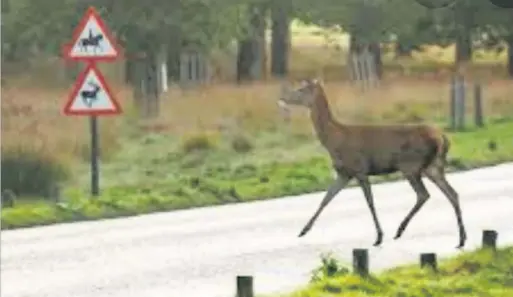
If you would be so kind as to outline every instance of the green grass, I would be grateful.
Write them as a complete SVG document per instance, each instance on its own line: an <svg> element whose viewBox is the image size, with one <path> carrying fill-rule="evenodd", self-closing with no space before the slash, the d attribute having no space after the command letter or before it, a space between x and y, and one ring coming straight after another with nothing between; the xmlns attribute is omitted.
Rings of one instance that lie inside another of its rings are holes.
<svg viewBox="0 0 513 297"><path fill-rule="evenodd" d="M101 167L101 196L92 200L88 196L89 167L82 167L78 178L63 191L61 204L37 201L18 202L13 208L2 209L2 229L83 220L97 219L187 208L257 200L324 190L333 177L328 156L313 137L306 135L289 135L285 143L283 132L268 131L254 137L260 141L253 143L244 138L250 146L241 151L233 143L234 138L220 135L200 134L180 139L160 134L146 134L136 142L139 137L127 135L120 151ZM450 156L450 170L459 170L500 163L513 160L513 121L491 123L485 128L449 134L452 141ZM373 182L396 179L398 175L373 180ZM489 141L495 141L495 148L490 148Z"/></svg>
<svg viewBox="0 0 513 297"><path fill-rule="evenodd" d="M348 269L339 264L336 259L331 258L315 271L315 276L308 285L294 292L282 295L280 297L383 297L444 297L448 296L461 297L508 297L513 296L513 246L495 251L487 249L481 249L439 262L439 269L436 273L430 269L421 269L416 265L412 265L391 269L379 274L364 278L351 274ZM329 270L327 266L331 264L331 275L323 274L319 276L320 272Z"/></svg>

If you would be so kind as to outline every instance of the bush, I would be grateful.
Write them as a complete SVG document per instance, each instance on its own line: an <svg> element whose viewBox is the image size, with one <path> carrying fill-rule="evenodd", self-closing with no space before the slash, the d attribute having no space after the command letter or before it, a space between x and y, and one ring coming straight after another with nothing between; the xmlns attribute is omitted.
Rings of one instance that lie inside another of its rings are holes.
<svg viewBox="0 0 513 297"><path fill-rule="evenodd" d="M17 148L2 150L1 161L1 177L2 181L1 186L2 191L7 190L14 192L16 196L48 197L52 194L52 189L59 183L65 180L69 177L69 173L65 166L57 160L42 152L24 148Z"/></svg>
<svg viewBox="0 0 513 297"><path fill-rule="evenodd" d="M181 142L181 148L183 152L188 153L199 151L203 151L210 150L216 148L218 144L216 139L213 135L202 133L190 135L184 137Z"/></svg>
<svg viewBox="0 0 513 297"><path fill-rule="evenodd" d="M245 153L250 151L253 149L253 145L248 137L242 134L237 134L232 140L231 145L233 150L239 153Z"/></svg>
<svg viewBox="0 0 513 297"><path fill-rule="evenodd" d="M349 273L349 269L346 267L336 258L331 253L321 254L321 265L312 271L311 276L310 282L314 283L315 282L319 282L327 279L332 277L346 275Z"/></svg>

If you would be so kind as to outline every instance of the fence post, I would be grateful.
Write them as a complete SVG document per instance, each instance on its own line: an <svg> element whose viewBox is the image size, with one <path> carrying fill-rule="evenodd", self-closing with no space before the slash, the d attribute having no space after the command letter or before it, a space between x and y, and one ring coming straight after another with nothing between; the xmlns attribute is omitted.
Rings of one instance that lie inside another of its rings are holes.
<svg viewBox="0 0 513 297"><path fill-rule="evenodd" d="M369 275L369 267L368 250L366 249L353 249L353 272L359 275L364 277Z"/></svg>
<svg viewBox="0 0 513 297"><path fill-rule="evenodd" d="M483 117L482 94L482 87L480 83L476 83L474 86L474 115L475 125L478 127L483 127L484 125Z"/></svg>
<svg viewBox="0 0 513 297"><path fill-rule="evenodd" d="M237 294L236 297L254 297L253 284L253 277L251 276L237 276L236 281L237 290Z"/></svg>
<svg viewBox="0 0 513 297"><path fill-rule="evenodd" d="M449 117L450 122L449 124L450 130L455 131L456 129L456 84L456 76L451 77L450 88L450 113Z"/></svg>
<svg viewBox="0 0 513 297"><path fill-rule="evenodd" d="M497 231L493 230L485 230L483 231L482 242L482 247L485 248L490 248L494 250L496 249L496 244L498 235Z"/></svg>
<svg viewBox="0 0 513 297"><path fill-rule="evenodd" d="M465 125L465 89L465 84L464 77L460 75L456 75L455 98L455 111L456 117L455 121L456 125L456 130L459 131L463 130Z"/></svg>
<svg viewBox="0 0 513 297"><path fill-rule="evenodd" d="M437 271L437 258L435 253L422 253L420 256L420 264L421 268L428 267L434 270L435 271Z"/></svg>

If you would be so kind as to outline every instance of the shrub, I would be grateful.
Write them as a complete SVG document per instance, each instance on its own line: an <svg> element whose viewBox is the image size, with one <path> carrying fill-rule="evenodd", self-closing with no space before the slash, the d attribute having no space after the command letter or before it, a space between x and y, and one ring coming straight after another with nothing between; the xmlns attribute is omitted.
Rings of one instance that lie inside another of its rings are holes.
<svg viewBox="0 0 513 297"><path fill-rule="evenodd" d="M332 277L345 275L349 273L349 269L346 267L337 259L330 253L326 253L321 255L321 265L312 271L311 276L310 282L318 282L326 279Z"/></svg>
<svg viewBox="0 0 513 297"><path fill-rule="evenodd" d="M240 153L245 153L250 151L253 149L253 145L250 139L246 136L242 134L238 134L236 135L235 135L231 142L232 149L237 152Z"/></svg>
<svg viewBox="0 0 513 297"><path fill-rule="evenodd" d="M55 185L65 180L69 177L69 173L66 167L56 159L43 152L19 147L19 148L2 149L1 162L1 177L2 181L1 186L2 191L7 190L14 192L16 196L49 197Z"/></svg>
<svg viewBox="0 0 513 297"><path fill-rule="evenodd" d="M16 199L16 197L12 190L7 189L1 192L1 207L4 208L9 208L14 207Z"/></svg>
<svg viewBox="0 0 513 297"><path fill-rule="evenodd" d="M181 147L182 151L186 153L190 153L196 151L203 151L210 150L216 148L218 144L216 138L212 135L204 133L199 133L195 134L189 135L183 137L181 143Z"/></svg>

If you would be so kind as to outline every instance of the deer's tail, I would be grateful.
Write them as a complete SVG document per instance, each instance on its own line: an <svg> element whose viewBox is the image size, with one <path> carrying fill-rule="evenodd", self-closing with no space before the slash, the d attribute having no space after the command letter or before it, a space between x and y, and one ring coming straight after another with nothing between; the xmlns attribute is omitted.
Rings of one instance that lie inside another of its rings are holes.
<svg viewBox="0 0 513 297"><path fill-rule="evenodd" d="M448 152L450 148L450 141L446 135L442 133L441 138L441 145L439 146L439 150L438 154L441 158L446 159Z"/></svg>

